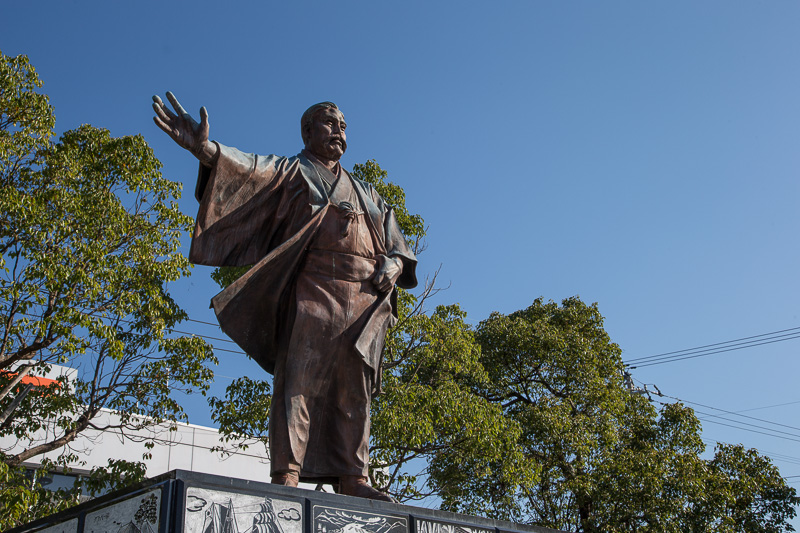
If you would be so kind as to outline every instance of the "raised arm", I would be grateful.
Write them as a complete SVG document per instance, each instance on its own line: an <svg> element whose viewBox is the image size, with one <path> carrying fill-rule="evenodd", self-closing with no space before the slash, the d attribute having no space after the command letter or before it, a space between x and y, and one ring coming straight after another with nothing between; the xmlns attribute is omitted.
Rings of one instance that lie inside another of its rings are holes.
<svg viewBox="0 0 800 533"><path fill-rule="evenodd" d="M209 129L208 114L205 107L201 107L199 124L187 113L176 98L171 92L167 92L166 96L173 108L174 112L167 107L158 96L153 96L153 108L155 112L154 122L174 140L178 145L189 151L203 163L211 164L217 155L218 149L217 145L209 140Z"/></svg>

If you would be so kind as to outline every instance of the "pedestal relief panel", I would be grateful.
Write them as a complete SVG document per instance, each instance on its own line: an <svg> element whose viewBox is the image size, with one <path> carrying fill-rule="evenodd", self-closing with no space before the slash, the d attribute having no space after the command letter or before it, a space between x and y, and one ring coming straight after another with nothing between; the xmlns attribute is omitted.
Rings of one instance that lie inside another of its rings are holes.
<svg viewBox="0 0 800 533"><path fill-rule="evenodd" d="M78 530L78 519L76 518L70 520L66 522L36 530L31 533L76 533Z"/></svg>
<svg viewBox="0 0 800 533"><path fill-rule="evenodd" d="M302 533L303 515L302 505L298 502L283 499L192 487L187 490L183 532L191 533Z"/></svg>
<svg viewBox="0 0 800 533"><path fill-rule="evenodd" d="M436 521L425 519L416 519L416 533L495 533L495 529L490 529L443 522Z"/></svg>
<svg viewBox="0 0 800 533"><path fill-rule="evenodd" d="M372 513L321 505L313 505L313 533L408 533L408 520L404 517Z"/></svg>
<svg viewBox="0 0 800 533"><path fill-rule="evenodd" d="M126 499L87 513L84 526L84 533L158 533L158 528L161 498L161 490L154 490L145 493L141 493L134 497Z"/></svg>

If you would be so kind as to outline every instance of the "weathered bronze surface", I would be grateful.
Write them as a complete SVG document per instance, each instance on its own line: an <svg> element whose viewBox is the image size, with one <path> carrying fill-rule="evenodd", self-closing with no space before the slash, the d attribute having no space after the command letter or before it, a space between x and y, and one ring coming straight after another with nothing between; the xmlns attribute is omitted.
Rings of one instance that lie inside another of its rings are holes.
<svg viewBox="0 0 800 533"><path fill-rule="evenodd" d="M156 124L201 161L196 196L200 204L189 256L193 263L215 266L255 266L211 301L223 330L275 378L270 419L270 443L273 483L295 486L299 480L335 483L342 493L382 500L390 498L367 485L370 402L379 381L384 335L395 319L396 285L407 289L416 286L416 259L402 235L392 211L371 185L355 179L338 164L347 147L344 116L334 104L326 102L310 107L301 118L301 132L305 147L296 157L250 155L209 140L208 113L202 107L198 124L168 91L172 111L157 96L153 98Z"/></svg>

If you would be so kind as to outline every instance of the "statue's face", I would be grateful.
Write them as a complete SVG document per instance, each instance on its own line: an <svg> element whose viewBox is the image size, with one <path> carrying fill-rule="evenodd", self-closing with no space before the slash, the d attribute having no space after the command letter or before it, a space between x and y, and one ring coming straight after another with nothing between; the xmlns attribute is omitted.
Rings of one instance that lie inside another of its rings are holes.
<svg viewBox="0 0 800 533"><path fill-rule="evenodd" d="M310 152L316 156L330 160L338 161L345 151L347 146L345 130L346 126L343 115L338 109L327 108L316 113L313 118L310 130L310 135L306 147Z"/></svg>

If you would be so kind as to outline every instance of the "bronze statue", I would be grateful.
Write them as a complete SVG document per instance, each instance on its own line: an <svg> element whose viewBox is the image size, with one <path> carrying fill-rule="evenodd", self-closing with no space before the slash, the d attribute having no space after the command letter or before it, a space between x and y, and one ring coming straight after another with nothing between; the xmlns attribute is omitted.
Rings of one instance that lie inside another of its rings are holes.
<svg viewBox="0 0 800 533"><path fill-rule="evenodd" d="M295 157L251 155L209 140L208 112L201 107L199 125L182 107L170 92L166 93L174 111L154 96L155 124L201 161L195 197L200 203L189 258L194 263L215 266L255 266L211 301L223 331L274 377L270 422L271 482L295 487L299 480L333 483L340 493L392 502L391 497L367 485L370 402L378 387L385 332L395 321L396 285L407 289L416 286L416 258L406 243L392 211L370 184L353 178L338 163L347 148L344 117L336 105L328 101L310 107L301 118L301 132L305 148Z"/></svg>

